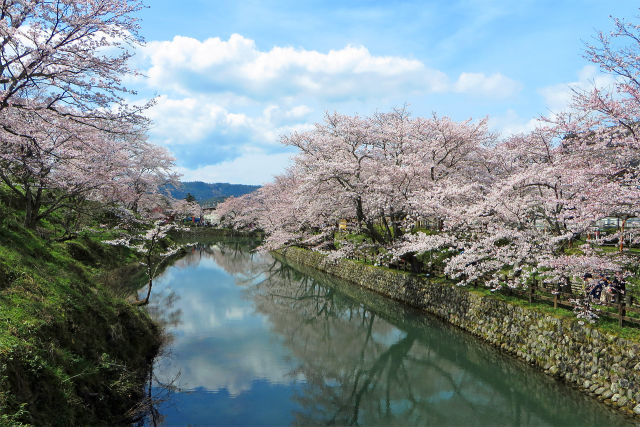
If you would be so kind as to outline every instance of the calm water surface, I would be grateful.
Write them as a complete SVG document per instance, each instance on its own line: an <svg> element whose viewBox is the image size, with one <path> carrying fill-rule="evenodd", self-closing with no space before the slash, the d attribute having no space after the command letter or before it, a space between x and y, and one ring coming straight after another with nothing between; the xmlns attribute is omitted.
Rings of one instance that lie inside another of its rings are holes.
<svg viewBox="0 0 640 427"><path fill-rule="evenodd" d="M155 363L152 395L162 401L156 406L168 426L329 424L346 425L558 425L594 426L627 425L631 421L572 389L446 324L396 303L312 271L298 271L267 255L251 254L245 244L230 241L201 245L169 268L154 284L151 307L155 316L166 325L173 339Z"/></svg>

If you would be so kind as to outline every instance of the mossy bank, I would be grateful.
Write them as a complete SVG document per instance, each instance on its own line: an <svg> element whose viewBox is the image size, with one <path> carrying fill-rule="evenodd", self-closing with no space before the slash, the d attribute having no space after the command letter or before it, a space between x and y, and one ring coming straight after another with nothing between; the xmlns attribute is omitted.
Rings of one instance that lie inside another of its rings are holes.
<svg viewBox="0 0 640 427"><path fill-rule="evenodd" d="M60 243L22 227L16 222L6 221L0 229L0 425L116 425L130 423L135 416L135 408L144 396L143 388L151 362L159 346L161 334L144 310L133 306L125 300L125 293L116 291L112 285L121 283L124 279L109 273L120 268L129 281L136 269L127 269L126 265L135 263L135 255L124 249L103 245L90 234Z"/></svg>
<svg viewBox="0 0 640 427"><path fill-rule="evenodd" d="M582 323L574 317L558 315L536 308L516 303L450 284L428 281L424 278L397 271L374 267L348 260L328 261L322 254L298 248L288 248L279 252L289 261L321 270L368 289L436 315L465 330L537 366L550 375L559 377L593 395L606 403L635 416L640 416L640 342L634 339L627 339Z"/></svg>

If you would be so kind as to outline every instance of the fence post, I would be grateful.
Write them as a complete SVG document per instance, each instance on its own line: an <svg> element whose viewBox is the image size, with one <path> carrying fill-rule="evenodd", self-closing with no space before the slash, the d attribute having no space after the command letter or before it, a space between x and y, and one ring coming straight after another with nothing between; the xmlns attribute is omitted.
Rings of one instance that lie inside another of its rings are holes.
<svg viewBox="0 0 640 427"><path fill-rule="evenodd" d="M529 303L531 303L533 302L534 290L536 284L536 280L534 279L529 287Z"/></svg>
<svg viewBox="0 0 640 427"><path fill-rule="evenodd" d="M623 325L623 319L626 313L624 299L622 298L620 298L619 303L619 326L622 327Z"/></svg>
<svg viewBox="0 0 640 427"><path fill-rule="evenodd" d="M554 294L554 309L557 309L558 301L558 293Z"/></svg>

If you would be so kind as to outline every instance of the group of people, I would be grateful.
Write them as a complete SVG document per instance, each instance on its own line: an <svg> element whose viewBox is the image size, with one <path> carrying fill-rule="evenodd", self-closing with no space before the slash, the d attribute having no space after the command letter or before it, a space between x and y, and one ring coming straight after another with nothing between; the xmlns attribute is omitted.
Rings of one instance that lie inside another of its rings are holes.
<svg viewBox="0 0 640 427"><path fill-rule="evenodd" d="M624 297L626 289L626 285L624 279L620 273L616 274L612 279L601 274L596 274L595 277L590 273L586 273L583 277L585 284L585 293L594 300L610 303L619 303Z"/></svg>

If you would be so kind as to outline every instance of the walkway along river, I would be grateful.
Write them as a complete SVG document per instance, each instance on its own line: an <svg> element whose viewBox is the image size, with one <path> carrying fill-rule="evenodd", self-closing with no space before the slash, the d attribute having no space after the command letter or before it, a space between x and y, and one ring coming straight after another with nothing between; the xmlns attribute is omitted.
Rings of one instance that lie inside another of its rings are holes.
<svg viewBox="0 0 640 427"><path fill-rule="evenodd" d="M222 241L197 247L166 270L154 285L151 309L158 320L164 323L173 338L154 366L153 396L162 400L156 407L167 425L282 425L291 424L386 425L625 425L634 422L581 393L441 321L318 272L295 269L264 254L251 253L245 241Z"/></svg>

